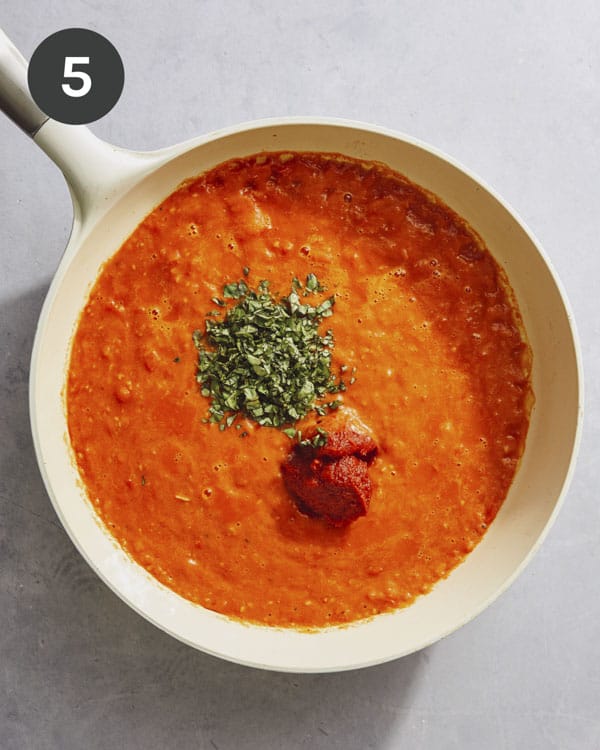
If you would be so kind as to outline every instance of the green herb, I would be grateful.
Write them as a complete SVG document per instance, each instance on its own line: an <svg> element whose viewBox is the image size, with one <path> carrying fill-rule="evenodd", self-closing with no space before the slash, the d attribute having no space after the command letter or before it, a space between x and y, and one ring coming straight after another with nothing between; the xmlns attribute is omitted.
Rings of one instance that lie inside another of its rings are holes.
<svg viewBox="0 0 600 750"><path fill-rule="evenodd" d="M228 284L224 286L223 290L223 294L224 298L229 299L239 299L245 296L248 291L248 287L244 281L239 281L239 282Z"/></svg>
<svg viewBox="0 0 600 750"><path fill-rule="evenodd" d="M328 433L321 428L317 427L316 433L313 437L309 439L299 440L299 444L302 446L307 447L317 448L325 446L327 442Z"/></svg>
<svg viewBox="0 0 600 750"><path fill-rule="evenodd" d="M325 286L321 285L317 278L315 274L309 273L306 279L306 286L305 297L310 293L319 292L325 291Z"/></svg>
<svg viewBox="0 0 600 750"><path fill-rule="evenodd" d="M265 426L280 427L294 423L314 408L321 416L329 408L337 408L339 402L333 401L315 406L315 402L324 396L346 390L346 384L331 373L332 350L334 343L332 330L319 333L319 323L333 314L334 298L329 297L315 305L300 301L298 292L303 285L295 278L290 294L277 300L270 292L268 280L259 281L258 290L251 290L243 280L225 285L222 296L237 302L228 308L221 320L205 320L205 332L195 331L192 337L199 353L197 376L203 396L210 398L208 421L219 424L221 430L231 426L237 414L241 414ZM311 293L324 289L313 274L308 275L305 287ZM217 305L226 304L219 298L212 298ZM297 437L297 432L285 431L291 438ZM318 432L314 439L323 440L323 435Z"/></svg>
<svg viewBox="0 0 600 750"><path fill-rule="evenodd" d="M144 486L146 485L146 479L144 475L141 475L141 485Z"/></svg>
<svg viewBox="0 0 600 750"><path fill-rule="evenodd" d="M250 271L249 267L245 266L244 266L242 270L243 270L243 274L246 278L249 275Z"/></svg>

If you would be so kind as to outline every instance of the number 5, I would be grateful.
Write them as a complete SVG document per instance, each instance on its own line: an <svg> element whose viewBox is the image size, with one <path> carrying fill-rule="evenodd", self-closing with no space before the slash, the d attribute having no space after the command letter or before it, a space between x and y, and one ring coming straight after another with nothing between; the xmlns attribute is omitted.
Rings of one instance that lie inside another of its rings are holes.
<svg viewBox="0 0 600 750"><path fill-rule="evenodd" d="M62 88L65 94L71 97L83 97L91 90L92 84L91 78L87 72L73 70L73 64L89 64L90 60L89 57L65 57L64 74L64 78L79 79L82 84L80 88L73 88L70 83L63 83Z"/></svg>

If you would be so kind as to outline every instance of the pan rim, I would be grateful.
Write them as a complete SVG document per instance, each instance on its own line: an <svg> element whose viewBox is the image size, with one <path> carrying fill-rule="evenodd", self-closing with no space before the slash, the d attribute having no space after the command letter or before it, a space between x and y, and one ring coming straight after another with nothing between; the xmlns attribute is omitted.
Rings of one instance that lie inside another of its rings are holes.
<svg viewBox="0 0 600 750"><path fill-rule="evenodd" d="M76 254L71 246L81 241L81 228L76 221L64 256L53 278L38 320L31 359L29 396L31 426L37 462L48 494L63 526L80 553L100 578L127 604L158 627L191 646L224 659L249 666L288 672L325 672L355 669L389 661L414 652L434 643L473 619L502 594L523 571L545 539L561 508L574 473L576 458L581 440L583 405L583 374L579 339L570 303L558 275L538 240L513 208L488 185L470 170L438 149L412 137L387 128L355 121L321 117L285 117L251 121L212 132L155 152L156 161L140 174L140 182L153 171L195 148L235 134L267 128L284 128L288 126L320 126L352 129L399 140L429 153L453 167L479 186L503 208L529 239L548 271L557 291L568 321L575 359L578 411L575 431L571 446L567 470L552 510L541 532L522 561L508 578L474 609L470 611L460 620L414 648L396 650L383 657L371 659L350 659L342 665L299 664L292 661L282 664L266 663L231 655L210 649L191 641L157 621L133 603L109 580L100 572L65 516L46 467L39 423L40 413L36 400L36 385L40 377L40 351L52 304L56 297L63 277ZM121 201L127 193L123 193L114 200ZM367 621L359 621L355 627L362 627ZM94 225L103 220L100 216Z"/></svg>

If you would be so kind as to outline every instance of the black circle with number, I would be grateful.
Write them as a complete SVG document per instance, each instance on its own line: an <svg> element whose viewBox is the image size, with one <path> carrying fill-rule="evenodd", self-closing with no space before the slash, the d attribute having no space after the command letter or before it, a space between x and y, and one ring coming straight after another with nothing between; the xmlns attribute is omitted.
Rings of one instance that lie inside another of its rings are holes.
<svg viewBox="0 0 600 750"><path fill-rule="evenodd" d="M119 99L124 85L124 70L121 58L112 43L103 36L89 29L71 28L59 31L46 38L36 49L29 64L28 73L28 83L31 95L40 109L50 117L61 122L71 124L83 124L95 121L110 111Z"/></svg>

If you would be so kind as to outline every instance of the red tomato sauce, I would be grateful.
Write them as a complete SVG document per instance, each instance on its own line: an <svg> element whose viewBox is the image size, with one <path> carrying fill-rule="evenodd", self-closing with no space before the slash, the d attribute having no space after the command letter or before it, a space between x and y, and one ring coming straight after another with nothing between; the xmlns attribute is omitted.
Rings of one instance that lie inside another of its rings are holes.
<svg viewBox="0 0 600 750"><path fill-rule="evenodd" d="M87 495L109 531L132 557L163 584L198 605L244 620L276 626L308 628L345 623L405 606L451 572L479 542L505 498L524 447L531 403L530 354L517 308L503 273L473 230L442 202L385 166L334 155L274 153L229 161L186 183L155 209L103 267L82 313L73 342L66 393L70 442ZM282 431L243 420L244 433L205 423L208 403L195 380L197 353L192 339L226 283L242 278L242 268L249 267L248 285L268 279L274 292L288 293L292 278L314 273L336 299L334 315L322 324L334 332L333 366L356 366L356 381L339 397L369 425L379 452L369 471L373 488L368 514L341 528L302 514L286 491L280 470L292 443Z"/></svg>

